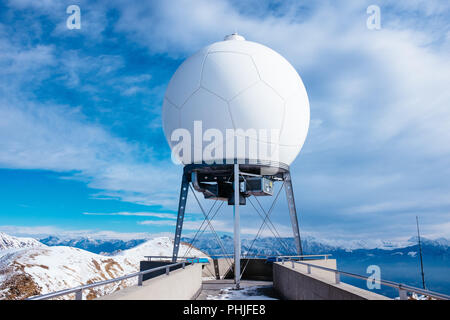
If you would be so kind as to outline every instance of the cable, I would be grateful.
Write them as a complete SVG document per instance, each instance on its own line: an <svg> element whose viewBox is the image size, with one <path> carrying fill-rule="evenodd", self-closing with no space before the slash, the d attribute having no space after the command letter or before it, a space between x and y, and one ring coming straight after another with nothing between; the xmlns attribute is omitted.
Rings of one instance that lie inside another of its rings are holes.
<svg viewBox="0 0 450 320"><path fill-rule="evenodd" d="M282 189L283 189L284 183L284 181L278 192L268 212L263 220L263 222L258 231L256 236L253 240L251 244L250 248L247 253L246 258L247 259L252 248L261 231L266 223L266 219L268 218L272 211L277 201ZM243 271L240 276L241 277L247 266L249 262L249 260L247 260L246 264L243 269ZM244 176L244 180L245 180L247 185L248 185L246 180ZM254 207L257 212L259 213L259 211Z"/></svg>
<svg viewBox="0 0 450 320"><path fill-rule="evenodd" d="M193 246L193 242L194 243L199 232L203 226L206 220L207 219L203 219L203 220L199 228L200 229L197 229L196 233L193 238L191 242L189 243L189 247L187 253L186 251L185 256L187 256ZM216 200L211 207L208 212L207 216L209 216L212 210L215 206L218 200Z"/></svg>
<svg viewBox="0 0 450 320"><path fill-rule="evenodd" d="M289 247L285 244L284 240L283 242L280 235L273 224L270 219L264 211L263 211L268 221L269 222L265 222L269 229L272 233L273 234L275 239L281 244L288 253L289 251ZM262 215L260 213L253 203L249 197L249 200L251 204L255 210L260 216L263 219ZM270 225L267 223L270 222ZM273 231L272 229L273 227Z"/></svg>
<svg viewBox="0 0 450 320"><path fill-rule="evenodd" d="M206 230L207 226L207 224L204 228L203 227L204 223L206 220L204 219L201 225L197 231L196 236L195 234L194 238L190 244L189 250L188 253L189 253L195 242L195 240L198 240L205 230ZM216 210L214 214L212 216L210 220L211 222L217 214L224 203L225 202L221 202L219 206ZM198 238L196 239L196 238L198 234ZM203 230L201 229L203 228Z"/></svg>
<svg viewBox="0 0 450 320"><path fill-rule="evenodd" d="M257 234L251 245L249 250L247 251L250 251L253 246L263 227L266 222L267 219L271 213L277 201L282 189L283 189L284 183L284 181L276 196L268 212L266 213L264 210L265 216L265 217L261 226L259 229ZM255 209L258 213L259 215L259 211L256 208L251 201L250 202ZM245 177L244 180L246 181Z"/></svg>
<svg viewBox="0 0 450 320"><path fill-rule="evenodd" d="M267 216L267 219L268 221L272 226L277 235L275 237L284 247L287 252L288 254L290 250L288 245L283 241L281 236L278 232L276 228L271 220L269 216ZM259 200L258 200L256 196L255 199L258 203L262 211L265 213L264 209ZM294 256L296 253L295 251ZM278 239L277 237L278 235Z"/></svg>
<svg viewBox="0 0 450 320"><path fill-rule="evenodd" d="M221 247L223 254L224 252L225 257L227 256L226 251L221 240L220 239L214 228L207 217L203 208L203 207L200 202L191 185L190 183L189 186L190 187L199 206L209 226L213 232L220 247ZM229 265L232 266L232 263L226 258L225 258Z"/></svg>

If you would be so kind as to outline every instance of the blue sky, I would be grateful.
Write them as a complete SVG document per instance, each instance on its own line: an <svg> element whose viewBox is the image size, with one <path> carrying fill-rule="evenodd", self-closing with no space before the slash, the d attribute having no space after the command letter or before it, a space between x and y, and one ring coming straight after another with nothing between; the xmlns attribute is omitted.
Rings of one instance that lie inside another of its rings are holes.
<svg viewBox="0 0 450 320"><path fill-rule="evenodd" d="M172 164L161 126L161 107L165 89L172 74L183 60L201 48L236 30L248 39L265 44L284 55L300 73L309 95L311 110L311 126L304 148L292 166L301 229L305 234L330 239L404 239L414 235L416 214L420 217L424 234L432 238L450 236L450 7L447 1L413 0L383 1L189 1L50 1L15 0L0 2L0 179L0 230L15 234L36 236L51 234L129 238L172 233L178 196L181 168ZM285 204L279 202L272 218L280 233L289 235L289 221ZM81 30L68 30L66 7L75 3L81 7ZM368 30L366 9L372 3L381 7L381 30ZM258 229L256 213L246 207L242 220L244 233L251 235ZM188 207L186 235L195 230L202 218L198 209L192 201ZM216 230L231 232L231 208L224 206L215 223Z"/></svg>

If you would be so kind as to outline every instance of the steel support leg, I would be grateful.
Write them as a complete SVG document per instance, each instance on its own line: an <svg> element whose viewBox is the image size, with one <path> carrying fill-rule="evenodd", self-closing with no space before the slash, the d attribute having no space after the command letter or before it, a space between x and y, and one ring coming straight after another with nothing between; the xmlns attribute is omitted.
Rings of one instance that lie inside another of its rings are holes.
<svg viewBox="0 0 450 320"><path fill-rule="evenodd" d="M294 239L296 247L297 253L299 255L303 255L299 228L294 196L291 179L290 172L286 172L284 176L285 184L285 189L289 210L291 222L293 230Z"/></svg>
<svg viewBox="0 0 450 320"><path fill-rule="evenodd" d="M240 288L240 277L241 273L240 268L241 244L240 239L240 223L239 206L240 202L239 173L239 164L236 162L234 165L234 270L236 290Z"/></svg>
<svg viewBox="0 0 450 320"><path fill-rule="evenodd" d="M182 181L179 200L178 213L175 233L173 253L172 262L176 262L178 256L181 237L182 228L183 224L188 192L189 187L189 183L187 177L185 173L183 173Z"/></svg>

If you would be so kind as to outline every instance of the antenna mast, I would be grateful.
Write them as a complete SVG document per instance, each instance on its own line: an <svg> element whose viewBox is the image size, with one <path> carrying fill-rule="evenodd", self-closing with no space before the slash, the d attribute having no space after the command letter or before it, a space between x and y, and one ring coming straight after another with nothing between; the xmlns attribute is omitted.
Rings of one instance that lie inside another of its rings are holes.
<svg viewBox="0 0 450 320"><path fill-rule="evenodd" d="M421 270L422 284L424 289L426 289L424 274L423 263L422 252L420 234L419 229L418 216L416 216L417 231L418 237L419 254L420 260Z"/></svg>

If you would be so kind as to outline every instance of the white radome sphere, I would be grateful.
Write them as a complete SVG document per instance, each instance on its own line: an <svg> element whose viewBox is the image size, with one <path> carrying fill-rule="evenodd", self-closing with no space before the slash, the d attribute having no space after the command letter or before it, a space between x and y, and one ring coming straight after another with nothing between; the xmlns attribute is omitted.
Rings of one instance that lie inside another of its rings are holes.
<svg viewBox="0 0 450 320"><path fill-rule="evenodd" d="M235 34L225 37L225 41L217 42L204 48L183 62L171 79L165 94L162 113L164 133L172 150L177 143L171 140L172 132L178 128L185 128L194 136L194 121L201 120L203 132L211 128L219 129L225 138L227 129L254 129L279 130L279 137L275 142L263 136L257 137L259 147L269 144L272 150L276 149L275 155L262 156L258 152L248 151L246 158L253 160L279 162L289 165L294 161L305 141L309 125L310 114L308 97L302 80L292 65L278 53L263 45L246 40L241 36ZM198 159L192 150L192 161L182 161L186 164L210 159ZM219 155L216 160L211 156L213 160L222 161L226 155ZM206 142L199 147L203 148L211 142Z"/></svg>

